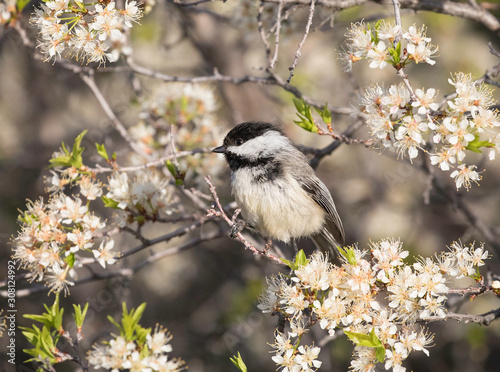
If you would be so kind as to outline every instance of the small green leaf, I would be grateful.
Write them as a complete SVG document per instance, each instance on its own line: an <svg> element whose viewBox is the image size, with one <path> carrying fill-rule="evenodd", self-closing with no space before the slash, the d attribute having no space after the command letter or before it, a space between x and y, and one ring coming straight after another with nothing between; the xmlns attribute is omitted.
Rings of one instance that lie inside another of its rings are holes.
<svg viewBox="0 0 500 372"><path fill-rule="evenodd" d="M70 165L70 161L71 157L68 155L62 155L58 157L50 159L49 162L51 163L50 167L58 167L56 166L69 167Z"/></svg>
<svg viewBox="0 0 500 372"><path fill-rule="evenodd" d="M107 317L108 321L118 328L120 331L120 335L122 335L123 334L121 325L114 320L112 316L108 315Z"/></svg>
<svg viewBox="0 0 500 372"><path fill-rule="evenodd" d="M70 253L64 260L69 266L71 268L73 268L74 264L76 260L74 253Z"/></svg>
<svg viewBox="0 0 500 372"><path fill-rule="evenodd" d="M108 161L109 159L109 157L104 144L98 145L100 144L96 143L96 146L98 154L103 158Z"/></svg>
<svg viewBox="0 0 500 372"><path fill-rule="evenodd" d="M303 115L305 114L305 102L303 99L299 99L294 97L293 100L293 104L294 102L295 107L298 112L299 113Z"/></svg>
<svg viewBox="0 0 500 372"><path fill-rule="evenodd" d="M140 348L141 347L143 346L147 339L147 335L151 333L152 328L145 328L137 324L134 329L136 336L136 341ZM149 349L145 348L143 349L147 350ZM148 355L144 355L145 358Z"/></svg>
<svg viewBox="0 0 500 372"><path fill-rule="evenodd" d="M174 178L175 182L177 186L183 186L184 184L184 180L186 173L181 171L179 171L178 167L172 162L168 159L165 163L165 164L167 168Z"/></svg>
<svg viewBox="0 0 500 372"><path fill-rule="evenodd" d="M165 163L165 164L167 168L174 178L175 178L177 174L177 170L174 164L174 163L169 160L168 159Z"/></svg>
<svg viewBox="0 0 500 372"><path fill-rule="evenodd" d="M238 355L230 358L231 362L242 372L247 372L248 370L240 354L240 352L238 352Z"/></svg>
<svg viewBox="0 0 500 372"><path fill-rule="evenodd" d="M105 196L102 196L101 199L104 203L104 206L108 208L119 209L118 205L120 204L116 201L112 199Z"/></svg>
<svg viewBox="0 0 500 372"><path fill-rule="evenodd" d="M329 109L327 104L326 102L323 111L321 115L323 120L326 124L331 124L331 113Z"/></svg>
<svg viewBox="0 0 500 372"><path fill-rule="evenodd" d="M21 328L22 333L31 345L37 346L36 345L41 332L39 328L34 325L33 324L33 328L23 327L19 327L20 330Z"/></svg>
<svg viewBox="0 0 500 372"><path fill-rule="evenodd" d="M465 148L469 150L477 153L481 153L483 152L479 149L482 147L486 147L490 148L495 147L495 144L489 141L481 141L479 135L476 135L474 140L468 143L467 147Z"/></svg>
<svg viewBox="0 0 500 372"><path fill-rule="evenodd" d="M378 348L383 346L382 342L378 338L375 333L373 327L370 333L370 334L357 333L353 332L345 331L344 332L351 341L360 346L373 347Z"/></svg>
<svg viewBox="0 0 500 372"><path fill-rule="evenodd" d="M84 307L83 312L80 305L77 305L73 304L74 310L73 318L74 318L76 326L79 328L81 328L85 318L88 309L89 303L86 303Z"/></svg>
<svg viewBox="0 0 500 372"><path fill-rule="evenodd" d="M45 315L28 314L24 314L23 317L34 321L39 322L45 325L50 326L52 325L52 319L47 319Z"/></svg>
<svg viewBox="0 0 500 372"><path fill-rule="evenodd" d="M337 247L342 256L345 258L350 265L356 265L356 258L354 249L349 247L345 247L345 248L339 246Z"/></svg>
<svg viewBox="0 0 500 372"><path fill-rule="evenodd" d="M476 272L473 274L468 276L470 277L475 280L475 281L479 283L483 278L479 271L479 269L480 268L476 267ZM472 300L472 297L471 298Z"/></svg>
<svg viewBox="0 0 500 372"><path fill-rule="evenodd" d="M301 249L297 254L295 258L295 265L298 267L304 266L308 264L309 262L303 250Z"/></svg>
<svg viewBox="0 0 500 372"><path fill-rule="evenodd" d="M19 13L20 12L25 8L25 6L32 0L17 0L16 3L16 7Z"/></svg>
<svg viewBox="0 0 500 372"><path fill-rule="evenodd" d="M383 363L385 359L385 356L386 352L385 347L381 346L382 347L377 347L375 352L377 360L381 363Z"/></svg>
<svg viewBox="0 0 500 372"><path fill-rule="evenodd" d="M73 145L72 152L73 153L77 153L81 149L80 145L83 138L87 132L87 130L85 130L77 136Z"/></svg>
<svg viewBox="0 0 500 372"><path fill-rule="evenodd" d="M280 258L280 260L293 270L296 270L298 268L296 264L292 261L282 258Z"/></svg>

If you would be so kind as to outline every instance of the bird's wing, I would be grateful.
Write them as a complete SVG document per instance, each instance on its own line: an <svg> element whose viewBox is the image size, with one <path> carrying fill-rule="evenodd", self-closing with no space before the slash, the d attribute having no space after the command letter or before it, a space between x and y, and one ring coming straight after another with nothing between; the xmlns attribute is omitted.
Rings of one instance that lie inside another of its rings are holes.
<svg viewBox="0 0 500 372"><path fill-rule="evenodd" d="M311 197L318 204L327 212L326 221L326 227L333 236L338 244L343 245L345 241L345 234L342 223L336 209L334 202L328 189L316 176L312 177L306 177L300 180L298 180L301 186Z"/></svg>

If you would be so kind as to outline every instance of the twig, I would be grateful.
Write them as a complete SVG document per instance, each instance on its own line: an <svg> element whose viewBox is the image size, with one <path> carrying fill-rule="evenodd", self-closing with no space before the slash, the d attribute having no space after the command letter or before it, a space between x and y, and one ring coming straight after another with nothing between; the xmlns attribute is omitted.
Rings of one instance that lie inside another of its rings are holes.
<svg viewBox="0 0 500 372"><path fill-rule="evenodd" d="M197 148L197 149L186 151L182 151L162 157L156 160L148 162L144 164L135 166L121 166L115 165L115 163L113 167L103 167L98 165L96 168L88 168L88 171L95 174L104 173L108 173L117 171L124 172L135 172L151 168L157 167L164 166L165 162L177 158L191 156L197 154L201 154L210 153L212 150L212 148Z"/></svg>
<svg viewBox="0 0 500 372"><path fill-rule="evenodd" d="M482 325L488 326L492 322L500 317L500 308L497 309L490 311L481 315L466 314L454 313L447 313L444 317L432 316L425 319L418 320L419 323L426 323L451 320L456 320L460 322L469 323L476 323Z"/></svg>
<svg viewBox="0 0 500 372"><path fill-rule="evenodd" d="M298 62L298 59L301 54L301 52L303 45L304 45L309 33L313 18L315 9L316 0L311 0L308 19L307 22L306 26L305 31L301 40L295 53L294 58L292 65L289 69L290 70L290 74L286 82L288 84L289 84L294 74L294 70Z"/></svg>
<svg viewBox="0 0 500 372"><path fill-rule="evenodd" d="M281 22L282 22L281 17L283 9L283 1L280 1L278 7L276 22L275 39L275 45L273 56L269 64L269 69L274 69L275 66L278 60L279 44L280 40Z"/></svg>
<svg viewBox="0 0 500 372"><path fill-rule="evenodd" d="M124 277L128 278L132 276L141 269L164 258L178 253L191 248L199 244L215 239L223 237L224 235L221 231L217 230L191 240L181 245L158 252L150 256L146 259L129 268L127 267L116 270L109 270L102 272L93 272L89 277L75 281L74 286L96 281L109 279L117 277ZM28 296L35 293L45 292L50 289L42 285L38 285L30 288L16 290L16 297L19 298ZM6 297L7 295L6 291L0 291L0 297Z"/></svg>
<svg viewBox="0 0 500 372"><path fill-rule="evenodd" d="M216 189L211 180L210 176L206 176L205 180L210 189L215 205L218 210L212 209L207 210L207 217L217 216L223 218L227 223L230 227L234 225L233 219L228 217L224 211L223 207L221 206L219 198L217 194ZM283 261L278 257L272 254L265 250L262 251L256 248L246 240L240 232L235 235L238 240L244 244L245 248L249 249L256 255L261 255L269 258L275 262L279 264L284 265Z"/></svg>
<svg viewBox="0 0 500 372"><path fill-rule="evenodd" d="M268 38L264 30L262 19L262 15L264 10L265 4L265 3L261 1L258 8L257 21L259 23L257 23L259 34L263 43L266 55L266 58L269 62L270 58L270 46Z"/></svg>
<svg viewBox="0 0 500 372"><path fill-rule="evenodd" d="M393 5L394 9L395 18L396 26L399 26L399 30L398 34L394 40L394 46L397 45L402 38L402 25L400 9L401 5L398 0L392 0Z"/></svg>
<svg viewBox="0 0 500 372"><path fill-rule="evenodd" d="M112 122L113 126L126 141L133 150L147 159L150 160L150 155L145 153L141 147L131 138L127 130L123 124L118 118L115 114L104 96L100 90L95 82L93 69L86 73L80 73L81 79L85 82L92 92L105 112L108 117Z"/></svg>

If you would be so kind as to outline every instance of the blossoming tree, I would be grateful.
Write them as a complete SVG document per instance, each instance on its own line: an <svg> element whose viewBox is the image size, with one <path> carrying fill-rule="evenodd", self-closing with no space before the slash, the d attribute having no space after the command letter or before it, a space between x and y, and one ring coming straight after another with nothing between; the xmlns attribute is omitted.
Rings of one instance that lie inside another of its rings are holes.
<svg viewBox="0 0 500 372"><path fill-rule="evenodd" d="M77 106L106 120L104 127L87 126L73 112L71 140L43 160L45 193L19 208L18 227L7 246L8 268L0 293L7 301L0 329L9 346L7 369L15 364L54 371L63 363L77 370L182 371L189 365L192 371L274 369L289 372L341 369L357 371L394 370L452 370L454 364L439 358L447 329L466 326L455 321L491 326L480 335L493 334L499 317L500 271L494 267L500 253L498 215L497 155L500 151L500 117L496 100L500 54L477 35L462 51L492 58L489 65L479 56L470 71L457 71L465 54L451 57L451 43L438 46L435 38L460 26L452 18L444 27L433 12L468 20L499 38L498 4L485 2L398 0L387 1L349 0L171 1L157 5L154 0L112 1L50 0L32 3L24 0L5 0L0 3L1 36L29 53L28 62L56 75L77 77L94 101L82 100ZM303 241L297 253L277 242L270 246L249 231L238 232L233 242L228 236L240 212L226 193L227 165L210 153L231 126L242 119L278 121L311 159L313 167L332 159L335 164L320 174L332 187L349 240L334 264ZM494 371L499 345L482 343L490 348L472 368ZM173 357L172 334L155 321L167 323L181 339L183 359ZM403 208L404 215L374 213L389 203L392 195ZM157 314L183 314L181 324ZM221 283L239 283L240 289L225 289ZM102 293L94 288L102 283L113 288ZM56 103L57 109L73 110L69 104ZM382 236L390 230L400 238ZM456 218L461 228L449 227ZM67 97L75 94L67 84ZM249 322L253 313L259 321Z"/></svg>

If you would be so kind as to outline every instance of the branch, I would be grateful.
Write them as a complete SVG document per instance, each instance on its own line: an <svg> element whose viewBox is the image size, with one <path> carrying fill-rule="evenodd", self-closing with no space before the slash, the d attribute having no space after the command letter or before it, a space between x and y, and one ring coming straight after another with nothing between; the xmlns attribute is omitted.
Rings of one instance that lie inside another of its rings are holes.
<svg viewBox="0 0 500 372"><path fill-rule="evenodd" d="M144 260L129 268L123 268L116 270L109 270L98 273L93 271L89 277L75 281L74 286L96 281L101 280L109 279L117 277L124 277L129 278L143 268L168 256L173 255L193 247L204 242L223 237L224 235L220 230L216 230L187 242L181 245L158 252L150 256ZM35 293L45 292L49 289L42 285L37 285L30 288L22 289L16 291L16 298L25 297ZM0 291L0 297L7 297L7 291Z"/></svg>
<svg viewBox="0 0 500 372"><path fill-rule="evenodd" d="M308 18L304 33L302 39L299 44L294 56L294 59L292 65L289 69L290 70L290 74L286 82L288 85L293 77L293 73L296 66L298 62L298 59L301 54L301 51L309 33L313 18L315 9L315 6L316 0L311 0Z"/></svg>
<svg viewBox="0 0 500 372"><path fill-rule="evenodd" d="M218 210L213 209L207 210L207 216L210 217L214 216L223 218L227 223L230 227L234 225L234 220L228 217L224 211L223 207L221 206L219 198L217 194L216 189L211 180L210 176L206 176L205 180L210 189L212 195L216 206ZM240 232L235 235L237 240L238 240L244 244L245 248L249 249L256 255L261 255L269 258L275 262L284 266L284 262L278 257L270 253L269 253L267 249L262 250L262 251L256 248L246 240Z"/></svg>
<svg viewBox="0 0 500 372"><path fill-rule="evenodd" d="M443 321L452 320L456 320L460 322L469 323L475 323L481 325L487 326L500 317L500 308L490 311L481 315L466 314L454 313L447 313L445 317L442 318L437 316L428 317L427 319L422 319L417 322L421 323L427 323Z"/></svg>
<svg viewBox="0 0 500 372"><path fill-rule="evenodd" d="M277 14L275 36L275 45L273 57L271 61L270 60L269 68L273 70L278 60L279 44L280 40L281 22L281 17L283 9L283 1L280 1L279 4Z"/></svg>
<svg viewBox="0 0 500 372"><path fill-rule="evenodd" d="M87 73L81 73L79 74L81 78L88 86L96 98L108 117L111 121L114 127L119 133L128 143L133 150L147 159L150 159L150 155L145 153L141 147L131 138L127 130L122 122L118 118L115 114L104 96L100 90L95 82L94 77L94 70L91 70Z"/></svg>
<svg viewBox="0 0 500 372"><path fill-rule="evenodd" d="M108 173L117 171L124 172L135 172L143 170L150 168L164 166L166 161L175 159L175 158L191 156L197 154L201 154L210 153L212 150L212 148L197 148L197 149L186 151L182 151L162 157L156 160L148 162L142 165L134 166L123 167L113 164L113 167L103 167L98 165L96 168L88 168L88 171L95 174L104 173Z"/></svg>

